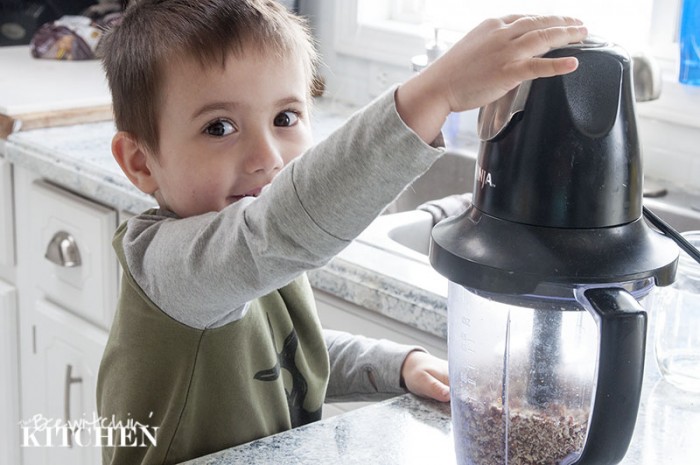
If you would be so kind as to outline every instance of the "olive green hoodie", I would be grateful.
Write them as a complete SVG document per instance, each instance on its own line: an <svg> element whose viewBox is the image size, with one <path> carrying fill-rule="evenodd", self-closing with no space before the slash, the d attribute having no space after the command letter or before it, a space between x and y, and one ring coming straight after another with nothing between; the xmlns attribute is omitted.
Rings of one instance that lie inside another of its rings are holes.
<svg viewBox="0 0 700 465"><path fill-rule="evenodd" d="M405 125L396 112L393 88L346 122L343 127L285 167L257 198L244 198L219 211L182 219L164 209L151 210L131 219L118 230L113 244L125 273L119 303L99 372L97 386L98 412L103 421L154 427L156 441L140 441L142 447L104 447L104 464L170 464L203 455L320 419L322 402L331 398L350 400L404 392L399 383L401 365L407 353L416 348L321 330L305 271L322 266L351 242L412 179L423 173L442 152L424 143Z"/></svg>
<svg viewBox="0 0 700 465"><path fill-rule="evenodd" d="M138 441L141 447L104 447L105 463L133 464L144 463L176 463L308 423L320 419L329 373L328 354L316 314L310 287L304 274L286 286L252 302L244 318L214 329L195 329L173 319L152 304L127 271L124 276L119 305L101 367L97 390L100 413L124 424L132 419L143 425L157 428L155 446ZM121 242L125 229L123 225L115 238L115 248L122 263ZM124 440L114 438L114 445Z"/></svg>

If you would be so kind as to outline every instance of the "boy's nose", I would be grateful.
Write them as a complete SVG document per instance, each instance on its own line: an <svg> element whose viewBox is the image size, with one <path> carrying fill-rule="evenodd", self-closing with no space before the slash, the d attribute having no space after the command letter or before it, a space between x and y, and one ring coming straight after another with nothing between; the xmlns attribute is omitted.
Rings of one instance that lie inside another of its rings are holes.
<svg viewBox="0 0 700 465"><path fill-rule="evenodd" d="M251 173L258 172L271 172L282 168L284 164L282 155L278 146L272 138L266 134L259 134L253 138L250 144L245 168L247 172Z"/></svg>

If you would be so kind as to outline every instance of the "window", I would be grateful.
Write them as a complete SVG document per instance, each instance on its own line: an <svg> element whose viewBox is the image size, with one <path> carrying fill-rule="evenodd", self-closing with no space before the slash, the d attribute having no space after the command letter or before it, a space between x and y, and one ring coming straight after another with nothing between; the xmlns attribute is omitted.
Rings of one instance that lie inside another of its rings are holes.
<svg viewBox="0 0 700 465"><path fill-rule="evenodd" d="M338 53L405 68L413 56L422 52L427 41L433 38L437 28L441 41L451 44L465 32L473 28L485 18L503 15L527 9L526 13L539 14L560 14L578 17L584 20L591 33L622 45L632 53L643 51L656 57L664 74L664 89L661 101L642 107L640 113L649 111L662 113L664 118L700 127L700 123L689 122L688 115L697 115L700 122L700 89L677 85L678 63L678 20L682 0L563 0L529 0L526 5L518 0L495 0L479 1L457 0L337 0L336 7L335 49Z"/></svg>
<svg viewBox="0 0 700 465"><path fill-rule="evenodd" d="M363 56L374 51L374 56L381 56L383 50L389 53L403 49L408 53L415 53L416 49L407 50L418 42L422 46L433 34L434 29L439 29L448 43L474 27L485 18L503 16L523 9L522 4L515 0L470 1L461 0L342 0L337 7L337 14L344 26L335 37L343 51L352 53L353 43L358 45L356 51L362 51ZM677 21L681 0L586 0L530 0L524 12L534 14L562 14L582 18L592 33L624 46L631 51L651 49L656 56L671 58L673 45L677 34ZM384 56L385 60L392 61L392 57Z"/></svg>
<svg viewBox="0 0 700 465"><path fill-rule="evenodd" d="M391 19L406 21L410 20L443 29L465 32L473 28L485 18L504 16L524 9L523 13L536 14L560 14L578 17L584 20L593 34L599 35L619 44L630 47L640 45L645 46L651 27L653 0L588 0L584 2L577 0L529 0L526 6L514 5L512 1L476 1L454 0L414 1L399 1L392 2Z"/></svg>

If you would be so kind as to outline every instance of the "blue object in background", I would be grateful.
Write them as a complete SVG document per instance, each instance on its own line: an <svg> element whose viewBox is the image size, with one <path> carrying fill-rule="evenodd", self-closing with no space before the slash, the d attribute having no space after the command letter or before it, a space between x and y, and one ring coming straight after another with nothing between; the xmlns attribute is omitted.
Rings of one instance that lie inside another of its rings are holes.
<svg viewBox="0 0 700 465"><path fill-rule="evenodd" d="M700 0L684 0L681 14L680 35L680 65L679 82L690 85L700 86Z"/></svg>

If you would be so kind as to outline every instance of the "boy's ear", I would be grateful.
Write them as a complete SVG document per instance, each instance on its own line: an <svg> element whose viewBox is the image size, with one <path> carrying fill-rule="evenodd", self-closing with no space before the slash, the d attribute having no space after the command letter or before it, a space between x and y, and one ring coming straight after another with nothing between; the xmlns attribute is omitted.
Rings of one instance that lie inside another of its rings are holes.
<svg viewBox="0 0 700 465"><path fill-rule="evenodd" d="M112 152L115 159L120 166L122 170L133 184L142 191L148 194L153 194L158 188L157 183L150 170L147 164L147 154L145 150L133 135L124 131L119 131L114 136L112 142Z"/></svg>

